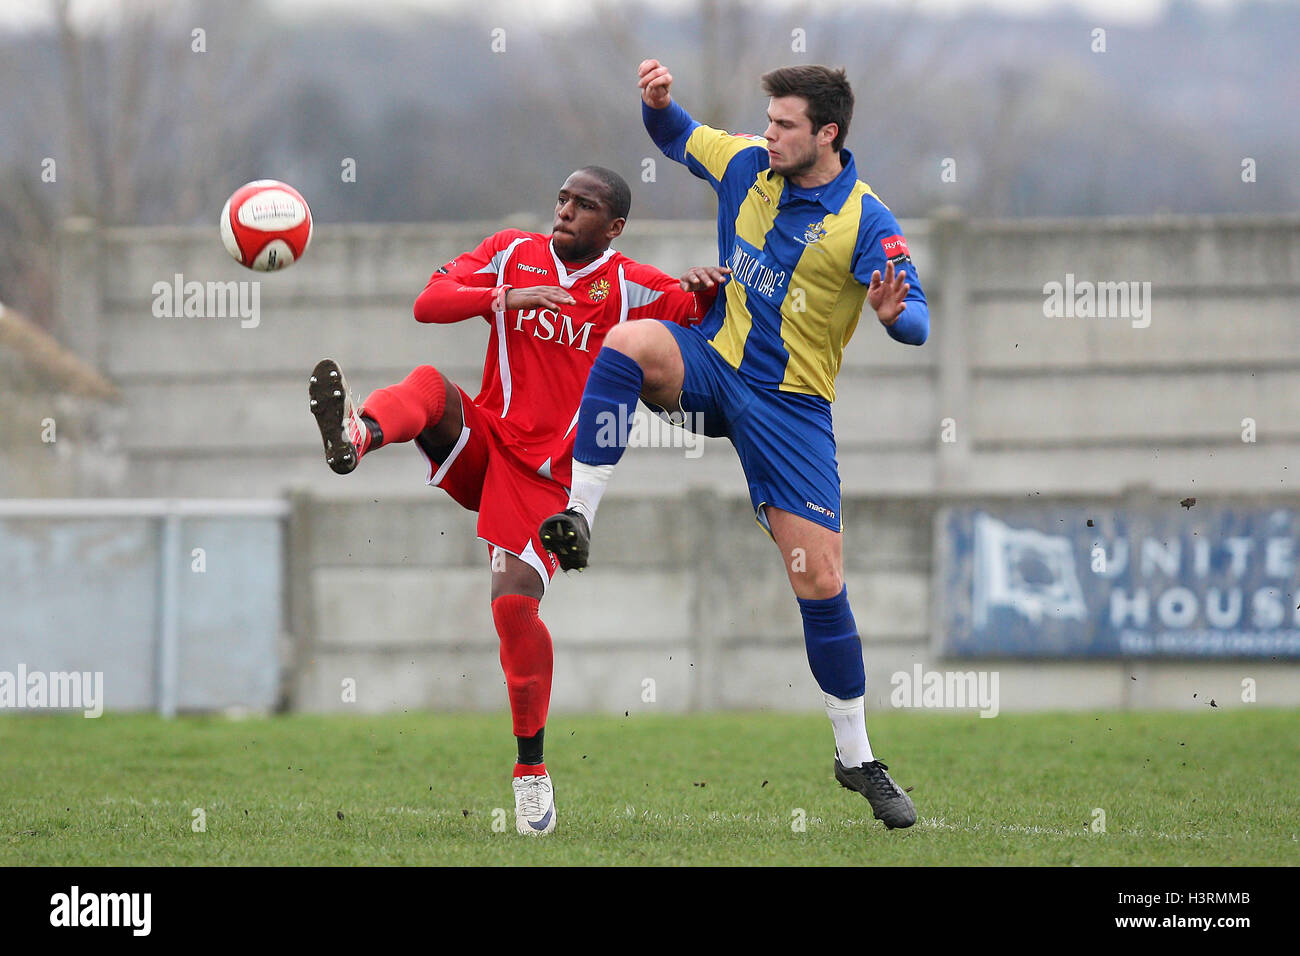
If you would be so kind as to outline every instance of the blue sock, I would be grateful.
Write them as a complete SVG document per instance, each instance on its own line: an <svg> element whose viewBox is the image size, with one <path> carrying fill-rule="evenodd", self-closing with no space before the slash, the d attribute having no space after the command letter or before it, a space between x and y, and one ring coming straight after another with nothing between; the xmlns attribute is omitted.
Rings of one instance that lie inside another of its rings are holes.
<svg viewBox="0 0 1300 956"><path fill-rule="evenodd" d="M848 601L846 586L836 597L819 600L797 598L803 620L807 655L812 672L819 686L824 692L841 699L853 699L865 695L865 672L860 639Z"/></svg>
<svg viewBox="0 0 1300 956"><path fill-rule="evenodd" d="M644 380L643 370L632 358L608 347L601 349L589 374L581 401L574 445L574 460L591 465L611 465L617 463L625 449Z"/></svg>

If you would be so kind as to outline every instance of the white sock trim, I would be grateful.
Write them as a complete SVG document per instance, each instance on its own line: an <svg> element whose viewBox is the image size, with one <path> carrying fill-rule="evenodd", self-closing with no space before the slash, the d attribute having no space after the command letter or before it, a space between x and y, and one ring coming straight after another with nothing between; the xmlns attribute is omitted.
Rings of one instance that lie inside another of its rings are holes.
<svg viewBox="0 0 1300 956"><path fill-rule="evenodd" d="M614 469L614 464L592 465L575 460L572 464L572 482L569 501L567 507L577 511L587 520L589 528L594 527L595 514Z"/></svg>
<svg viewBox="0 0 1300 956"><path fill-rule="evenodd" d="M826 712L832 724L838 756L842 764L847 767L856 767L874 760L865 725L865 698L841 699L823 691L823 696Z"/></svg>
<svg viewBox="0 0 1300 956"><path fill-rule="evenodd" d="M841 699L823 691L824 703L828 713L847 714L852 714L856 712L865 712L865 697L861 696L851 699Z"/></svg>

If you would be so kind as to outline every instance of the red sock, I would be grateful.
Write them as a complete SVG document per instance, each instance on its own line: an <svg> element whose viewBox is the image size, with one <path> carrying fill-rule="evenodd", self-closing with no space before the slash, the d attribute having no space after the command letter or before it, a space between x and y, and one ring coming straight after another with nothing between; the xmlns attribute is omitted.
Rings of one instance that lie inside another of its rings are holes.
<svg viewBox="0 0 1300 956"><path fill-rule="evenodd" d="M538 599L521 595L510 594L499 597L492 602L493 617L500 640L500 660L506 677L513 720L513 732L516 737L532 737L545 726L549 707L553 665L552 639L548 629L538 616Z"/></svg>
<svg viewBox="0 0 1300 956"><path fill-rule="evenodd" d="M369 395L362 406L361 413L375 421L382 432L384 444L412 441L426 428L436 424L443 415L446 397L442 374L431 366L425 365L416 368L400 383L376 390Z"/></svg>

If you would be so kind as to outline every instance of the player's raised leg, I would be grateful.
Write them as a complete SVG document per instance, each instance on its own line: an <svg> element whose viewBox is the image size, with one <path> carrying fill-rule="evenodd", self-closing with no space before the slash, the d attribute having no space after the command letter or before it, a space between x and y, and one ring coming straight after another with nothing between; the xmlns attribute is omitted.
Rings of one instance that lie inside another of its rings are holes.
<svg viewBox="0 0 1300 956"><path fill-rule="evenodd" d="M544 587L536 569L513 554L494 547L492 554L492 614L500 642L500 659L506 679L518 751L513 776L517 832L526 835L544 835L555 831L556 815L552 780L544 764L543 743L551 690L553 663L553 647L550 632L537 614Z"/></svg>
<svg viewBox="0 0 1300 956"><path fill-rule="evenodd" d="M327 464L339 474L347 474L355 469L361 457L383 445L411 441L419 437L435 445L454 443L463 425L459 393L442 374L431 366L419 366L401 382L372 392L361 407L354 403L341 368L333 359L324 359L315 366L309 381L310 409L316 418L323 442Z"/></svg>
<svg viewBox="0 0 1300 956"><path fill-rule="evenodd" d="M649 402L672 410L677 407L684 379L684 365L679 345L664 323L656 321L639 321L617 325L609 333L587 379L580 406L574 448L571 491L567 509L545 520L539 531L543 545L557 556L563 570L581 569L587 566L591 531L597 509L614 468L623 455L638 400L643 397Z"/></svg>
<svg viewBox="0 0 1300 956"><path fill-rule="evenodd" d="M882 819L889 829L910 827L917 819L911 798L890 778L886 766L875 758L865 728L865 673L860 640L844 583L841 533L770 505L764 510L772 535L782 553L788 575L802 614L807 655L812 673L822 691L826 711L833 728L836 743L835 776L842 786L860 792L871 804L875 818Z"/></svg>

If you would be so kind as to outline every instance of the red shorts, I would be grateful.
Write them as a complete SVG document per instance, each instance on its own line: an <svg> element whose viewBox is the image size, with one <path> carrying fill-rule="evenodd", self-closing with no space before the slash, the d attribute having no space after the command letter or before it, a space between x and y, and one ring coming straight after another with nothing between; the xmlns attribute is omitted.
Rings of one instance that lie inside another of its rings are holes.
<svg viewBox="0 0 1300 956"><path fill-rule="evenodd" d="M441 464L430 459L418 443L413 443L429 464L427 483L441 488L466 509L478 512L477 535L490 545L516 556L538 571L545 589L558 567L557 558L543 547L537 534L541 521L567 507L568 494L564 486L528 467L510 452L495 429L492 416L479 409L459 387L464 425L456 445Z"/></svg>

